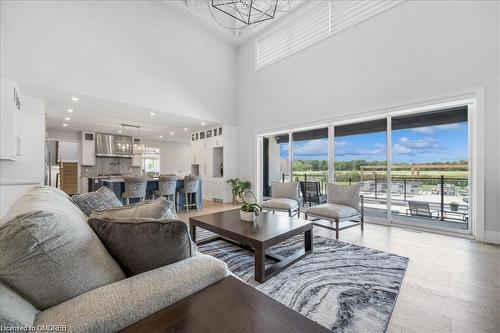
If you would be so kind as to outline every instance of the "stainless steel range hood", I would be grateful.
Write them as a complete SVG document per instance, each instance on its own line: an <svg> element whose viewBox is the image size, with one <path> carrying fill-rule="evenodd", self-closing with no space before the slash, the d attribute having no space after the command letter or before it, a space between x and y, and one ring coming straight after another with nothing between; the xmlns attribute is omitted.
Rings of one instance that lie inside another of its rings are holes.
<svg viewBox="0 0 500 333"><path fill-rule="evenodd" d="M128 136L115 135L111 134L100 133L96 133L96 157L133 157L133 146L132 137Z"/></svg>

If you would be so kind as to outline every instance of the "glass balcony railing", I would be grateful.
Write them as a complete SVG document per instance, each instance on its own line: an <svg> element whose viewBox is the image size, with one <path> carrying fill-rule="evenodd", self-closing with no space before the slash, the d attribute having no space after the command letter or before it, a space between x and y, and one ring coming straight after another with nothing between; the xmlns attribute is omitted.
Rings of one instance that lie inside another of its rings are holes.
<svg viewBox="0 0 500 333"><path fill-rule="evenodd" d="M393 221L428 221L439 222L443 225L455 227L467 230L469 221L469 191L467 178L447 177L442 175L432 176L414 177L392 176L389 190L386 176L381 173L361 181L357 174L350 176L343 174L337 176L336 183L347 185L357 183L361 184L360 192L364 197L365 212L367 216L385 217L387 212L388 193L390 190L391 213ZM301 195L304 205L311 205L326 202L326 185L328 181L327 172L294 172L293 176L282 174L282 181L287 182L291 180L301 182Z"/></svg>

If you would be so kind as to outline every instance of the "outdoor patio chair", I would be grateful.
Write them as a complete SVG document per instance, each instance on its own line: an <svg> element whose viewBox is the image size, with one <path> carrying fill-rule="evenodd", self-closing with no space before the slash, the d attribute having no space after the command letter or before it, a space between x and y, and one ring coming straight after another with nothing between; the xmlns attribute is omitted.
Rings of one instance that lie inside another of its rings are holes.
<svg viewBox="0 0 500 333"><path fill-rule="evenodd" d="M443 187L444 187L444 195L447 196L455 196L455 186L456 185L452 184L445 183Z"/></svg>
<svg viewBox="0 0 500 333"><path fill-rule="evenodd" d="M439 218L439 210L430 208L430 204L428 202L412 201L408 201L409 209L407 209L407 216L409 212L409 216L426 217L432 218L435 217ZM437 216L434 216L434 213L437 213Z"/></svg>
<svg viewBox="0 0 500 333"><path fill-rule="evenodd" d="M290 217L296 215L300 215L300 208L299 201L300 203L299 192L299 182L287 182L283 183L275 182L271 184L272 190L272 199L262 202L262 206L264 210L268 211L272 211L274 213L277 211L286 211Z"/></svg>
<svg viewBox="0 0 500 333"><path fill-rule="evenodd" d="M304 207L306 203L309 203L309 206L312 206L312 203L320 204L325 202L326 201L324 196L321 192L320 187L321 189L321 185L320 182L314 182L316 181L310 182L300 181L300 188L302 195L302 202Z"/></svg>
<svg viewBox="0 0 500 333"><path fill-rule="evenodd" d="M445 183L444 185L443 183L443 192L445 196L455 196L456 193L454 184ZM438 186L437 184L432 192L434 194L441 194L441 186L439 183Z"/></svg>
<svg viewBox="0 0 500 333"><path fill-rule="evenodd" d="M422 186L420 182L416 181L412 181L408 183L407 184L407 193L411 194L412 195L417 195L421 193L422 191Z"/></svg>
<svg viewBox="0 0 500 333"><path fill-rule="evenodd" d="M378 180L377 183L377 187L376 191L381 193L385 193L387 190L387 182L385 181Z"/></svg>
<svg viewBox="0 0 500 333"><path fill-rule="evenodd" d="M364 226L364 208L363 195L360 196L360 184L345 186L339 185L332 183L327 183L327 203L314 206L308 208L305 213L305 220L309 217L313 217L314 225L336 231L336 239L339 239L339 231L359 225L360 225L363 232Z"/></svg>
<svg viewBox="0 0 500 333"><path fill-rule="evenodd" d="M398 194L396 195L401 195L403 191L403 184L399 183L392 183L391 186L391 193Z"/></svg>
<svg viewBox="0 0 500 333"><path fill-rule="evenodd" d="M366 181L362 181L360 184L361 186L360 191L365 192L369 192L374 191L373 186L374 188L374 181L370 180Z"/></svg>

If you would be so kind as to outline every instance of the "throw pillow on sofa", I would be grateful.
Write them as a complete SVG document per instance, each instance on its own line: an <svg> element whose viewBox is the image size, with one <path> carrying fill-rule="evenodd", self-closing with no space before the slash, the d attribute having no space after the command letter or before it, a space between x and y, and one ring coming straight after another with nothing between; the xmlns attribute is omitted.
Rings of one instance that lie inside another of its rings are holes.
<svg viewBox="0 0 500 333"><path fill-rule="evenodd" d="M195 246L192 242L188 230L187 225L181 221L177 220L135 219L115 219L111 220L90 218L89 223L101 240L111 255L119 264L127 276L131 276L164 266L193 256L195 252Z"/></svg>
<svg viewBox="0 0 500 333"><path fill-rule="evenodd" d="M79 194L72 197L73 202L88 216L94 211L100 211L111 208L123 206L122 202L118 199L113 191L107 187L103 186L96 191L95 192L91 192Z"/></svg>
<svg viewBox="0 0 500 333"><path fill-rule="evenodd" d="M0 305L0 331L4 332L1 327L5 327L5 331L9 330L6 327L22 327L33 326L36 315L40 312L35 307L12 289L0 282Z"/></svg>
<svg viewBox="0 0 500 333"><path fill-rule="evenodd" d="M7 214L6 222L0 228L0 280L16 291L39 310L44 310L88 291L123 279L125 275L116 262L111 256L86 221L86 216L73 203L69 197L62 195L60 190L49 189L45 186L37 186L16 201ZM20 211L24 214L17 215Z"/></svg>
<svg viewBox="0 0 500 333"><path fill-rule="evenodd" d="M128 219L139 218L162 219L162 220L169 219L178 219L173 207L173 203L165 198L161 197L155 200L148 200L133 204L119 207L112 208L101 211L93 211L89 218L104 219Z"/></svg>

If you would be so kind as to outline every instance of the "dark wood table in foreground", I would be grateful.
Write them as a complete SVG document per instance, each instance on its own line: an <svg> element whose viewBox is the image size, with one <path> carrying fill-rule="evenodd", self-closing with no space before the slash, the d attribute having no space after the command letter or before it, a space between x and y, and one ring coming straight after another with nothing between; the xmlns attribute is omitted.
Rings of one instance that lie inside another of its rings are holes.
<svg viewBox="0 0 500 333"><path fill-rule="evenodd" d="M268 279L312 252L313 243L312 236L313 223L309 221L268 213L261 213L254 222L241 221L240 216L239 209L234 209L190 218L189 221L192 240L199 245L221 239L246 249L254 251L255 255L255 280L262 283ZM284 257L266 254L265 250L272 246L282 242L290 238L304 233L304 249L298 251L294 254L288 257ZM216 236L196 242L196 227L202 228L218 234ZM265 259L266 257L277 262L265 270Z"/></svg>
<svg viewBox="0 0 500 333"><path fill-rule="evenodd" d="M225 278L206 288L132 325L121 331L123 333L147 333L169 332L198 333L212 332L217 333L251 332L260 333L303 333L330 332L326 328L307 318L232 276Z"/></svg>

